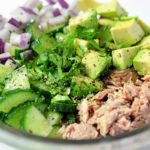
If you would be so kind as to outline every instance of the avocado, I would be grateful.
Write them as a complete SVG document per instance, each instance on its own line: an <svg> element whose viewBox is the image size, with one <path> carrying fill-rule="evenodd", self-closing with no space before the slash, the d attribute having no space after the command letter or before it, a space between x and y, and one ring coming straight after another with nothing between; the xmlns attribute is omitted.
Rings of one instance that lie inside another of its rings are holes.
<svg viewBox="0 0 150 150"><path fill-rule="evenodd" d="M80 25L81 26L89 28L96 28L98 27L98 23L97 14L96 10L92 9L82 15L80 16L75 17L70 19L69 23L69 27L70 31L73 31L77 28L76 27Z"/></svg>
<svg viewBox="0 0 150 150"><path fill-rule="evenodd" d="M85 88L90 85L91 85L95 86L98 90L99 91L103 89L103 82L102 81L94 80L90 79L90 78L85 76L79 75L80 76L75 76L72 78L72 82L75 82L81 89L81 90Z"/></svg>
<svg viewBox="0 0 150 150"><path fill-rule="evenodd" d="M147 34L149 34L150 32L150 26L149 26L144 22L140 19L138 19L138 23L142 28L145 32Z"/></svg>
<svg viewBox="0 0 150 150"><path fill-rule="evenodd" d="M43 34L41 30L39 28L37 23L35 22L32 23L26 27L25 32L30 33L32 36L32 41L37 40L38 40L39 37Z"/></svg>
<svg viewBox="0 0 150 150"><path fill-rule="evenodd" d="M99 76L103 74L104 70L111 65L111 57L109 56L101 56L101 54L100 53L96 51L91 50L87 53L86 53L82 60L82 64L84 64L86 68L86 73L90 78L94 80L95 79L99 77Z"/></svg>
<svg viewBox="0 0 150 150"><path fill-rule="evenodd" d="M128 14L126 12L120 5L117 1L118 0L112 0L111 2L100 5L97 9L97 13L104 17L109 18L118 17L125 16Z"/></svg>
<svg viewBox="0 0 150 150"><path fill-rule="evenodd" d="M145 36L147 37L144 37L140 43L138 45L142 46L142 49L150 49L150 36Z"/></svg>
<svg viewBox="0 0 150 150"><path fill-rule="evenodd" d="M124 70L132 66L134 57L135 57L140 48L140 46L136 46L134 47L124 48L112 51L113 64L116 68L118 70Z"/></svg>
<svg viewBox="0 0 150 150"><path fill-rule="evenodd" d="M113 20L104 18L103 19L99 19L98 23L99 23L100 26L105 26L109 25L113 26L115 23Z"/></svg>
<svg viewBox="0 0 150 150"><path fill-rule="evenodd" d="M11 73L13 70L13 69L9 67L2 64L0 64L0 76Z"/></svg>
<svg viewBox="0 0 150 150"><path fill-rule="evenodd" d="M81 57L84 57L85 53L87 53L89 49L89 42L86 40L80 39L76 39L74 40L74 44L75 50L77 55ZM99 46L99 40L97 39L95 39L95 41Z"/></svg>
<svg viewBox="0 0 150 150"><path fill-rule="evenodd" d="M134 58L133 62L134 68L138 73L140 75L150 75L150 50L145 49L140 51L139 51L135 58Z"/></svg>
<svg viewBox="0 0 150 150"><path fill-rule="evenodd" d="M111 33L114 40L116 44L123 44L127 47L129 47L134 44L135 44L141 40L144 35L145 34L143 30L140 26L135 19L131 19L133 20L125 21L121 21L117 22L115 26L111 28Z"/></svg>

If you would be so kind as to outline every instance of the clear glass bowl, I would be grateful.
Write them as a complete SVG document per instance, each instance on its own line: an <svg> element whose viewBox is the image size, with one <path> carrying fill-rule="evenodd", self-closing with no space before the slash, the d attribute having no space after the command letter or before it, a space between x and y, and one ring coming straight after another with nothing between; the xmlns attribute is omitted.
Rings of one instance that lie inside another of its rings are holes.
<svg viewBox="0 0 150 150"><path fill-rule="evenodd" d="M12 146L13 147L23 150L82 150L80 149L87 150L129 150L149 150L150 148L150 125L148 125L134 131L127 133L114 137L108 137L104 139L91 140L71 141L56 139L45 138L27 134L23 132L8 127L2 123L0 123L0 142L2 142ZM150 1L148 0L118 0L129 13L131 15L140 16L140 18L150 24L150 16L148 12L149 11ZM21 0L17 0L9 1L11 0L6 0L2 2L2 5L0 5L0 14L2 14L7 17L9 16L9 12L10 12L16 7L22 3L26 0L19 1ZM106 2L111 0L96 0L100 2ZM5 8L7 8L7 12L6 10Z"/></svg>
<svg viewBox="0 0 150 150"><path fill-rule="evenodd" d="M82 150L110 150L149 150L150 146L150 125L148 125L138 129L131 132L125 133L121 135L113 137L108 137L103 139L89 140L79 140L81 141L67 140L57 139L45 138L32 135L16 130L12 128L8 127L2 123L0 123L0 141L7 144L13 146L11 147L17 148L21 150Z"/></svg>

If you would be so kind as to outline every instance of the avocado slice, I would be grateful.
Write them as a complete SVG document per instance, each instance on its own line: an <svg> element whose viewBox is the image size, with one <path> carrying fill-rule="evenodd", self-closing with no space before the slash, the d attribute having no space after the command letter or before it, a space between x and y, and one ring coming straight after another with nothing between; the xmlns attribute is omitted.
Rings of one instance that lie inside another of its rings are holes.
<svg viewBox="0 0 150 150"><path fill-rule="evenodd" d="M102 90L103 88L103 82L102 81L94 80L93 80L88 77L81 75L77 76L75 76L72 78L72 82L75 82L81 89L81 90L87 87L88 86L92 85L96 87L98 91Z"/></svg>
<svg viewBox="0 0 150 150"><path fill-rule="evenodd" d="M76 53L79 57L84 57L85 53L87 53L89 49L89 42L87 40L79 39L78 38L74 40L74 46ZM99 40L97 39L95 39L95 41L99 46Z"/></svg>
<svg viewBox="0 0 150 150"><path fill-rule="evenodd" d="M150 75L150 50L145 49L140 51L139 51L135 58L134 58L133 62L134 68L138 73L140 75Z"/></svg>
<svg viewBox="0 0 150 150"><path fill-rule="evenodd" d="M132 66L134 57L135 57L140 48L140 46L136 46L134 47L124 48L112 51L113 64L116 68L118 70L124 70Z"/></svg>
<svg viewBox="0 0 150 150"><path fill-rule="evenodd" d="M147 36L143 38L143 39L138 45L142 46L143 49L150 49L150 36Z"/></svg>
<svg viewBox="0 0 150 150"><path fill-rule="evenodd" d="M105 26L109 25L113 26L115 23L116 22L110 19L102 18L104 19L99 19L98 23L99 23L100 26Z"/></svg>
<svg viewBox="0 0 150 150"><path fill-rule="evenodd" d="M97 13L104 17L109 18L118 17L125 16L128 14L126 12L120 5L117 1L118 0L112 0L111 2L100 5L97 9Z"/></svg>
<svg viewBox="0 0 150 150"><path fill-rule="evenodd" d="M80 25L81 26L89 28L96 28L98 27L98 23L97 14L96 10L92 9L82 15L80 16L75 17L70 19L69 23L69 27L70 31L73 31L77 28L76 27Z"/></svg>
<svg viewBox="0 0 150 150"><path fill-rule="evenodd" d="M140 19L138 19L138 23L142 28L145 32L147 34L149 34L150 32L150 26L149 26L144 22Z"/></svg>
<svg viewBox="0 0 150 150"><path fill-rule="evenodd" d="M135 44L141 40L145 33L143 29L140 26L135 19L131 19L133 20L125 21L121 21L117 22L115 26L111 28L111 33L114 40L116 44L123 44L127 47L129 47L134 44Z"/></svg>
<svg viewBox="0 0 150 150"><path fill-rule="evenodd" d="M82 60L82 64L84 64L86 68L86 73L90 78L94 80L95 79L99 77L99 76L103 74L104 70L111 65L111 57L109 56L101 56L99 52L91 50L87 53L86 53Z"/></svg>

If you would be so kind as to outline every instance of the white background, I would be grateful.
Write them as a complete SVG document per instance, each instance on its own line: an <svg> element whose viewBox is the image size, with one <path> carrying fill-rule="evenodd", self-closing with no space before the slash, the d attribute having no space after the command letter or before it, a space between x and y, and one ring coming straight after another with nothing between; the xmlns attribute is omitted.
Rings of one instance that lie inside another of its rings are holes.
<svg viewBox="0 0 150 150"><path fill-rule="evenodd" d="M150 0L118 0L123 7L127 10L128 13L129 11L129 15L136 16L141 16L139 17L150 25ZM24 4L25 0L1 0L0 9L0 14L4 15L5 17L9 18L11 13L14 9L15 8L18 6L20 6ZM9 147L4 145L5 144L0 144L0 150L15 150ZM111 0L98 0L96 1L103 2L107 2ZM7 139L10 140L12 139Z"/></svg>

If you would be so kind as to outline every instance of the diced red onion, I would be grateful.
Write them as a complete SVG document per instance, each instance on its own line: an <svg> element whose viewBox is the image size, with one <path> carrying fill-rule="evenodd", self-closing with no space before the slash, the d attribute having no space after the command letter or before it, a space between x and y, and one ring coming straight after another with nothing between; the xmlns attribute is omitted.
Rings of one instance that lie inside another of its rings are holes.
<svg viewBox="0 0 150 150"><path fill-rule="evenodd" d="M22 25L22 23L13 18L12 18L7 22L13 25L18 28L20 28Z"/></svg>
<svg viewBox="0 0 150 150"><path fill-rule="evenodd" d="M68 3L64 0L58 0L58 1L62 8L68 9L69 7Z"/></svg>
<svg viewBox="0 0 150 150"><path fill-rule="evenodd" d="M12 58L9 52L1 54L0 55L0 61L1 63L5 63L8 59L12 59Z"/></svg>
<svg viewBox="0 0 150 150"><path fill-rule="evenodd" d="M10 36L10 43L13 45L19 46L20 44L21 39L21 35L16 33L12 33Z"/></svg>
<svg viewBox="0 0 150 150"><path fill-rule="evenodd" d="M4 41L8 40L8 39L10 35L10 34L9 30L8 30L4 28L1 30L0 31L0 38L4 40Z"/></svg>
<svg viewBox="0 0 150 150"><path fill-rule="evenodd" d="M6 42L5 44L4 53L9 52L10 52L10 50L11 44Z"/></svg>
<svg viewBox="0 0 150 150"><path fill-rule="evenodd" d="M33 60L33 55L32 50L27 50L29 51L25 51L21 53L20 52L20 56L22 59L25 55L26 56L29 58L26 60L30 61L28 60Z"/></svg>
<svg viewBox="0 0 150 150"><path fill-rule="evenodd" d="M61 15L61 13L59 9L58 8L54 10L53 13L54 17L57 17Z"/></svg>
<svg viewBox="0 0 150 150"><path fill-rule="evenodd" d="M5 62L5 66L9 67L13 69L17 69L16 68L18 65L16 62L11 59L9 59Z"/></svg>
<svg viewBox="0 0 150 150"><path fill-rule="evenodd" d="M37 15L32 9L24 7L19 7L27 13L33 15Z"/></svg>
<svg viewBox="0 0 150 150"><path fill-rule="evenodd" d="M5 19L1 14L0 16L0 30L4 28L4 26L7 21L6 17Z"/></svg>
<svg viewBox="0 0 150 150"><path fill-rule="evenodd" d="M66 19L64 16L60 16L53 18L49 19L49 24L53 26L56 25L63 23L65 23Z"/></svg>
<svg viewBox="0 0 150 150"><path fill-rule="evenodd" d="M51 5L55 5L55 1L53 0L45 0Z"/></svg>
<svg viewBox="0 0 150 150"><path fill-rule="evenodd" d="M0 40L0 54L4 53L5 46L5 42L1 39Z"/></svg>
<svg viewBox="0 0 150 150"><path fill-rule="evenodd" d="M20 48L28 48L29 47L29 43L31 38L31 34L27 33L23 33L25 34L21 34Z"/></svg>

